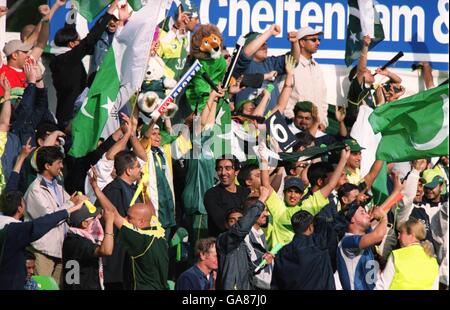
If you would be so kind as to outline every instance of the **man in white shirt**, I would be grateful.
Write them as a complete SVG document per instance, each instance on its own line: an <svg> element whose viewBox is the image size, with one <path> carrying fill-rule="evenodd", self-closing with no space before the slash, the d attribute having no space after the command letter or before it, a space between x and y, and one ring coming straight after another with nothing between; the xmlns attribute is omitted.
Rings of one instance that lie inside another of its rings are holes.
<svg viewBox="0 0 450 310"><path fill-rule="evenodd" d="M294 71L294 76L295 84L286 109L285 112L286 117L292 119L294 116L293 110L295 105L298 101L311 101L318 107L320 128L323 132L328 125L327 113L328 109L328 105L326 101L326 88L322 71L316 61L313 60L312 55L317 52L320 44L320 40L319 36L324 34L309 27L302 27L297 34L297 39L299 40L300 52L299 64Z"/></svg>

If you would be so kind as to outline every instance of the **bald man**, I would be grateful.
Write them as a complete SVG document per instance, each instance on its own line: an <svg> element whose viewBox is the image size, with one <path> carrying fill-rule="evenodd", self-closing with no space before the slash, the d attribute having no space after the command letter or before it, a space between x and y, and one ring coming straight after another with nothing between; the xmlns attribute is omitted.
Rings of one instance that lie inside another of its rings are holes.
<svg viewBox="0 0 450 310"><path fill-rule="evenodd" d="M114 225L119 229L118 236L118 241L132 258L131 262L134 272L130 275L132 279L131 287L135 290L162 290L167 289L168 267L169 260L168 255L168 247L167 242L164 238L164 230L155 215L155 211L151 203L137 203L131 206L128 210L126 219L120 215L115 207L103 193L98 186L95 181L91 180L91 184L100 203L105 210L110 210L114 212Z"/></svg>

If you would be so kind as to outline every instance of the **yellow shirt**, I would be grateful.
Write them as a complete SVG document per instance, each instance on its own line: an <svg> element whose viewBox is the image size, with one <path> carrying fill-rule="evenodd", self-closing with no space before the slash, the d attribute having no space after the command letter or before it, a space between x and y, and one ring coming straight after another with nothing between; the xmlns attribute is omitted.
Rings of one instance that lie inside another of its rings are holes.
<svg viewBox="0 0 450 310"><path fill-rule="evenodd" d="M358 185L364 181L364 179L365 178L361 177L360 170L358 167L353 173L350 169L346 169L346 173L347 177L349 183L356 185Z"/></svg>
<svg viewBox="0 0 450 310"><path fill-rule="evenodd" d="M286 244L292 241L294 234L291 223L292 216L297 212L301 210L307 211L313 215L318 214L322 208L326 206L329 202L328 198L322 195L321 191L317 191L306 199L302 201L300 205L292 207L287 207L283 200L273 191L266 202L267 207L271 215L271 221L266 230L267 243L269 248L270 249L278 243Z"/></svg>

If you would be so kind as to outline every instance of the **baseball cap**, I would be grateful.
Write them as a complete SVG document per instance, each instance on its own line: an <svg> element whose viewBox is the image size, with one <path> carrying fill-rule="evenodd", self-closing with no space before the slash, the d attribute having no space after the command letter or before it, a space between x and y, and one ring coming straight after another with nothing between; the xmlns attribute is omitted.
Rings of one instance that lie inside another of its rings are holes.
<svg viewBox="0 0 450 310"><path fill-rule="evenodd" d="M20 40L11 40L4 45L3 51L6 56L10 56L13 53L17 51L20 51L27 52L31 50L33 46L32 44L28 44L24 43Z"/></svg>
<svg viewBox="0 0 450 310"><path fill-rule="evenodd" d="M421 178L425 188L432 189L443 183L444 181L443 177L436 171L433 169L428 169L423 171Z"/></svg>
<svg viewBox="0 0 450 310"><path fill-rule="evenodd" d="M251 32L249 33L244 36L245 40L244 46L246 46L251 42L261 35L261 33L257 32Z"/></svg>
<svg viewBox="0 0 450 310"><path fill-rule="evenodd" d="M305 36L314 35L322 35L323 33L322 31L318 31L313 29L314 28L308 27L301 27L297 32L297 39L299 40L305 37Z"/></svg>
<svg viewBox="0 0 450 310"><path fill-rule="evenodd" d="M239 102L240 103L235 104L235 111L239 111L246 103L251 103L255 104L255 99L245 99Z"/></svg>
<svg viewBox="0 0 450 310"><path fill-rule="evenodd" d="M302 194L304 190L304 184L302 180L300 178L296 177L288 177L290 178L286 178L284 184L284 190L286 190L290 188L295 187L299 189Z"/></svg>
<svg viewBox="0 0 450 310"><path fill-rule="evenodd" d="M352 139L346 139L342 142L345 144L349 146L351 152L359 152L366 148L361 147L356 140Z"/></svg>
<svg viewBox="0 0 450 310"><path fill-rule="evenodd" d="M90 212L89 208L85 205L83 205L80 209L70 214L69 221L70 226L76 227L80 227L81 223L85 220L96 217L97 215L101 213L101 208L96 207L95 210L91 210Z"/></svg>

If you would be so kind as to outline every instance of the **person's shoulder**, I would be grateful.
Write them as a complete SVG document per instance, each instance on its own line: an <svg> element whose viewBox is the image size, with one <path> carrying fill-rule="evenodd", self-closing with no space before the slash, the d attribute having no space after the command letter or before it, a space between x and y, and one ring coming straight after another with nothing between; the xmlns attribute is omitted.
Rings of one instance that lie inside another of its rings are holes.
<svg viewBox="0 0 450 310"><path fill-rule="evenodd" d="M237 193L245 196L246 197L250 194L251 190L249 188L241 186L242 185L238 185L237 188Z"/></svg>

